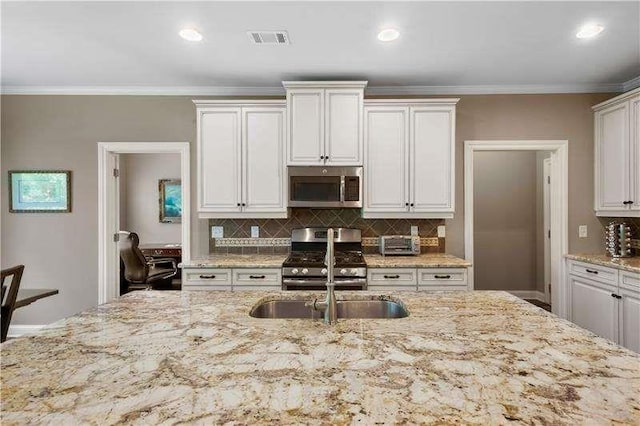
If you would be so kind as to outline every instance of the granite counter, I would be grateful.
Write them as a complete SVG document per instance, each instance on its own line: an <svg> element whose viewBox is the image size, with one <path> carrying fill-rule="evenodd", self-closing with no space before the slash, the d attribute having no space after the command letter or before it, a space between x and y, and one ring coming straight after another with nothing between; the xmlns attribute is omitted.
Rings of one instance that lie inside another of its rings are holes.
<svg viewBox="0 0 640 426"><path fill-rule="evenodd" d="M568 254L565 258L614 268L630 272L638 273L640 274L640 256L625 258L615 258L602 254Z"/></svg>
<svg viewBox="0 0 640 426"><path fill-rule="evenodd" d="M465 260L449 254L439 253L424 253L416 256L384 256L377 254L367 254L364 256L368 267L375 268L463 268L470 267L471 263Z"/></svg>
<svg viewBox="0 0 640 426"><path fill-rule="evenodd" d="M310 299L321 294L299 293L276 293L139 291L52 324L35 335L10 340L1 345L2 424L174 424L178 423L293 424L455 423L496 424L638 424L640 420L640 356L504 292L420 293L388 293L389 298L401 300L411 313L408 318L388 320L341 320L333 327L316 320L270 320L251 318L247 313L258 301L284 297ZM339 298L377 298L370 292L340 293Z"/></svg>

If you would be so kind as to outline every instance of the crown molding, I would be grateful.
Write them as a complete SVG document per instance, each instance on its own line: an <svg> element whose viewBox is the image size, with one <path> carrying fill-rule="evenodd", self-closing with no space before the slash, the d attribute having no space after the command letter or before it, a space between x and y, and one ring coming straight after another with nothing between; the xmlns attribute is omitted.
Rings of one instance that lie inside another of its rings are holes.
<svg viewBox="0 0 640 426"><path fill-rule="evenodd" d="M236 87L218 86L3 86L0 91L4 95L108 95L171 96L284 96L286 90L281 86ZM624 83L602 84L535 85L474 85L452 86L370 86L365 89L365 94L370 96L383 95L478 95L501 94L538 94L573 93L623 92L634 86L640 85L640 76Z"/></svg>
<svg viewBox="0 0 640 426"><path fill-rule="evenodd" d="M640 87L640 75L636 77L627 81L622 84L623 90L624 92Z"/></svg>

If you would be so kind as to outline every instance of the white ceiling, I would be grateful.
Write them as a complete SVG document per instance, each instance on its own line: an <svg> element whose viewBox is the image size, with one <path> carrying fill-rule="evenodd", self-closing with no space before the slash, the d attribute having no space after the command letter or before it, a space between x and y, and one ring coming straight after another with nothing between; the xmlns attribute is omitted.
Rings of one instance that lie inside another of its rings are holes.
<svg viewBox="0 0 640 426"><path fill-rule="evenodd" d="M281 80L316 79L365 79L381 93L403 90L396 86L408 86L416 92L457 93L621 90L624 83L640 76L640 2L320 2L3 2L1 12L2 84L4 93L72 93L129 92L179 94L281 93ZM292 44L287 46L261 46L250 43L247 30L288 30ZM588 20L603 24L606 30L594 40L579 40L574 36L578 28ZM177 32L186 25L196 27L204 34L204 42L193 44L178 37ZM395 26L402 34L398 40L387 44L377 41L376 33L385 26Z"/></svg>

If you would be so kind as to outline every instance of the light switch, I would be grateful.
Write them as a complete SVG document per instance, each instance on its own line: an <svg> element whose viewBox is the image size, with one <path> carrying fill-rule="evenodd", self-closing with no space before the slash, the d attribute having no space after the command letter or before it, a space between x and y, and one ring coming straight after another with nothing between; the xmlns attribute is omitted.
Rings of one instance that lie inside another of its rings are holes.
<svg viewBox="0 0 640 426"><path fill-rule="evenodd" d="M419 234L418 230L418 226L411 226L411 236L418 236Z"/></svg>
<svg viewBox="0 0 640 426"><path fill-rule="evenodd" d="M578 230L579 232L579 238L587 238L588 234L587 227L587 225L580 225Z"/></svg>
<svg viewBox="0 0 640 426"><path fill-rule="evenodd" d="M445 234L446 234L445 230L445 226L443 225L441 225L437 227L437 234L438 238L445 238Z"/></svg>
<svg viewBox="0 0 640 426"><path fill-rule="evenodd" d="M211 237L214 238L223 238L224 234L224 230L223 226L212 226L211 231Z"/></svg>
<svg viewBox="0 0 640 426"><path fill-rule="evenodd" d="M251 238L259 238L259 226L251 226Z"/></svg>

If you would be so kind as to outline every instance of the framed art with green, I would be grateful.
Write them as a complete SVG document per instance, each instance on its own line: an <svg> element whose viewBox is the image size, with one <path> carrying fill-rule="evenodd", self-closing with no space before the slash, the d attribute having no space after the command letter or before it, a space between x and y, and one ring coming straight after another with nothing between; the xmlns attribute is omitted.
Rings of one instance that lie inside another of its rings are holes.
<svg viewBox="0 0 640 426"><path fill-rule="evenodd" d="M71 212L71 171L67 170L20 170L16 171L9 171L9 211L13 213L66 213Z"/></svg>
<svg viewBox="0 0 640 426"><path fill-rule="evenodd" d="M182 199L181 180L177 179L161 179L159 182L159 221L162 223L181 223L182 209Z"/></svg>

